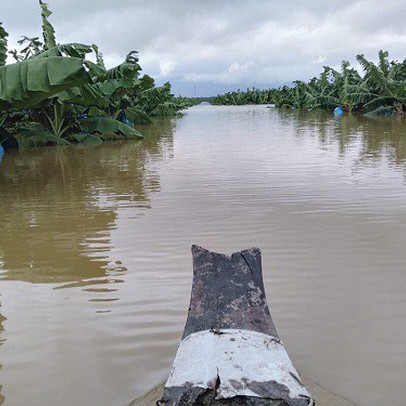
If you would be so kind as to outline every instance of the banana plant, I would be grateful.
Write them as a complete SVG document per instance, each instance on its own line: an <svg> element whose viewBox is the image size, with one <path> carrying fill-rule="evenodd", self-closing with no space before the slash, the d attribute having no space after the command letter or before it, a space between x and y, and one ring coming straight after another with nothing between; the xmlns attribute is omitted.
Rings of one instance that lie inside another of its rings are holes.
<svg viewBox="0 0 406 406"><path fill-rule="evenodd" d="M230 92L211 99L212 104L240 104L272 102L279 107L331 110L338 106L342 106L346 112L356 110L366 112L380 108L379 112L395 112L399 115L403 115L406 107L406 59L402 62L388 60L388 51L379 51L377 63L367 60L364 55L358 55L357 59L363 71L363 76L347 62L343 60L340 71L326 65L321 74L307 82L301 81L294 81L292 87L284 86L278 89L268 89L268 97L261 97L257 91L249 89L245 92Z"/></svg>
<svg viewBox="0 0 406 406"><path fill-rule="evenodd" d="M56 56L58 57L35 58L0 67L0 108L27 108L34 107L44 100L64 90L74 87L82 87L87 84L92 83L93 64L80 58L64 57Z"/></svg>
<svg viewBox="0 0 406 406"><path fill-rule="evenodd" d="M2 62L0 68L0 108L9 112L8 117L3 121L8 135L14 135L20 145L22 144L21 133L26 137L33 135L34 129L50 136L46 140L44 136L40 137L40 141L59 141L70 131L74 130L75 126L72 119L75 115L74 101L84 104L89 101L98 105L107 106L109 102L105 101L106 92L123 85L118 79L110 78L121 78L134 77L140 66L134 66L134 54L129 55L130 62L110 70L106 70L97 47L78 43L62 44L56 44L55 31L48 18L51 14L46 4L39 0L42 12L44 44L37 37L33 38L23 37L19 44L29 42L20 54L14 53L17 63L5 65L7 49L6 44L7 33L1 26L0 35L0 58ZM96 51L97 59L96 65L85 59L87 54ZM16 111L24 111L24 119L17 123L13 119L16 115ZM124 132L134 136L129 130ZM110 86L105 85L110 80ZM116 123L117 129L120 123Z"/></svg>
<svg viewBox="0 0 406 406"><path fill-rule="evenodd" d="M9 51L16 62L7 65L7 33L0 23L0 107L1 113L0 142L7 138L16 140L20 146L29 146L31 142L43 144L63 144L73 142L99 142L110 137L139 138L143 136L134 128L134 124L151 123L151 116L167 116L176 114L185 105L175 102L168 83L156 88L153 79L146 75L139 79L141 69L137 52L132 50L120 65L110 69L106 68L102 54L96 44L71 43L59 44L56 38L55 30L49 19L52 13L44 1L39 0L42 20L42 41L37 37L22 37L19 43L23 48L19 51L15 50ZM88 57L93 52L96 62L89 61Z"/></svg>
<svg viewBox="0 0 406 406"><path fill-rule="evenodd" d="M7 40L8 34L5 30L2 25L2 23L0 23L0 67L5 65L6 64L7 54Z"/></svg>
<svg viewBox="0 0 406 406"><path fill-rule="evenodd" d="M45 4L42 0L38 0L42 10L41 14L42 18L42 23L44 43L44 49L47 50L56 47L57 43L56 42L55 32L54 28L50 22L49 22L48 18L52 13L48 8L46 2Z"/></svg>
<svg viewBox="0 0 406 406"><path fill-rule="evenodd" d="M19 40L17 41L19 45L24 45L24 48L19 52L16 50L10 50L9 52L17 62L29 59L34 56L38 55L41 51L43 44L39 39L39 37L30 37L24 36Z"/></svg>

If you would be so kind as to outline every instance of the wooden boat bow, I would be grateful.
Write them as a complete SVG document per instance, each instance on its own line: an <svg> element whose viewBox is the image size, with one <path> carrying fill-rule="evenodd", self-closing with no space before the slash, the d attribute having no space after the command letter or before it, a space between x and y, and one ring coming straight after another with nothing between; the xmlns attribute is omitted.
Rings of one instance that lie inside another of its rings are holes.
<svg viewBox="0 0 406 406"><path fill-rule="evenodd" d="M262 275L261 252L257 247L232 254L231 257L210 251L193 244L192 248L193 262L193 283L188 317L171 372L166 383L162 399L156 403L160 406L215 406L219 405L280 406L309 406L315 403L307 391L282 344L272 320L267 303Z"/></svg>

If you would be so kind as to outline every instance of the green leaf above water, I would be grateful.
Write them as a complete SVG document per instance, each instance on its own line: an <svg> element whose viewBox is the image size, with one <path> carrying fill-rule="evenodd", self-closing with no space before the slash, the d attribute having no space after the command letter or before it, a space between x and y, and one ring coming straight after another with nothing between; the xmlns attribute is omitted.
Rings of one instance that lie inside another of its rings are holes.
<svg viewBox="0 0 406 406"><path fill-rule="evenodd" d="M97 133L101 134L111 132L115 133L119 133L129 138L143 138L141 133L135 129L117 120L111 118L105 117L90 117L79 120L80 124L84 131L91 133Z"/></svg>
<svg viewBox="0 0 406 406"><path fill-rule="evenodd" d="M99 137L95 135L91 134L73 134L72 136L78 143L85 144L99 144L103 142L103 140Z"/></svg>

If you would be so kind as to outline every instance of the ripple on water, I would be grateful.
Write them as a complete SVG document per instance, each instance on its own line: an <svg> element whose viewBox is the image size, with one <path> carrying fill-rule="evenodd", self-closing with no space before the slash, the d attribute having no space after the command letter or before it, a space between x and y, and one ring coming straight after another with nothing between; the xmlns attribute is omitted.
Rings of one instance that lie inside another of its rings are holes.
<svg viewBox="0 0 406 406"><path fill-rule="evenodd" d="M253 246L262 248L265 283L271 310L281 336L296 366L303 374L329 390L344 395L362 406L394 404L401 398L406 368L400 356L406 344L405 306L406 174L405 124L346 116L338 121L323 113L281 112L261 106L226 107L200 106L190 109L182 119L157 121L154 126L144 127L144 142L112 143L90 148L41 149L29 154L8 153L0 167L0 326L1 392L6 404L125 404L167 378L187 314L192 276L191 244L195 243L227 254Z"/></svg>

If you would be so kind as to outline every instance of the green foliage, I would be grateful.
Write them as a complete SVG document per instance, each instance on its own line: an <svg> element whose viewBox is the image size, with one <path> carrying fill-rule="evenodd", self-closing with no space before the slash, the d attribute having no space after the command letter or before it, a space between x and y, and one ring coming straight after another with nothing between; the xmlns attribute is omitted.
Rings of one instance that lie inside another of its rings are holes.
<svg viewBox="0 0 406 406"><path fill-rule="evenodd" d="M74 87L58 93L57 96L60 101L66 103L84 107L95 106L104 107L108 107L108 101L105 99L103 93L95 86L90 84L82 87Z"/></svg>
<svg viewBox="0 0 406 406"><path fill-rule="evenodd" d="M36 54L39 58L43 58L53 56L66 56L80 58L85 59L87 54L92 52L93 48L88 45L80 43L69 43L67 44L59 44L55 46L44 51L41 51Z"/></svg>
<svg viewBox="0 0 406 406"><path fill-rule="evenodd" d="M41 14L42 18L42 23L44 43L44 49L47 50L56 47L57 43L56 45L55 31L52 25L48 20L48 18L52 13L52 12L48 10L47 4L39 0L39 4L40 4L42 10Z"/></svg>
<svg viewBox="0 0 406 406"><path fill-rule="evenodd" d="M6 65L7 47L7 33L0 23L0 142L14 139L21 148L36 145L65 145L71 143L98 143L108 139L133 138L142 138L141 134L133 127L137 124L151 124L153 116L172 116L186 105L175 102L168 82L161 87L155 87L154 79L146 75L139 79L141 69L137 51L131 51L120 65L106 70L102 54L96 44L89 45L80 43L57 44L55 30L49 20L52 13L45 2L38 0L41 8L43 42L37 37L23 37L18 42L22 49L9 51L17 63ZM95 55L96 63L86 59L91 52Z"/></svg>
<svg viewBox="0 0 406 406"><path fill-rule="evenodd" d="M191 97L185 97L177 96L179 97L174 97L174 102L179 106L177 107L181 110L200 104L204 101L210 100L205 98L197 97L189 98Z"/></svg>
<svg viewBox="0 0 406 406"><path fill-rule="evenodd" d="M54 145L68 145L69 143L66 139L61 138L49 131L43 126L41 124L28 121L23 117L21 122L14 124L14 132L13 137L17 142L20 149L25 149L29 147L37 146Z"/></svg>
<svg viewBox="0 0 406 406"><path fill-rule="evenodd" d="M38 126L37 128L29 129L23 129L18 132L15 136L18 142L20 149L24 149L29 147L51 145L69 145L69 142L62 138L61 138Z"/></svg>
<svg viewBox="0 0 406 406"><path fill-rule="evenodd" d="M247 89L245 92L240 89L234 92L229 92L223 95L219 95L211 100L210 98L210 103L218 105L224 104L229 105L235 105L258 104L267 104L272 103L273 97L273 90L261 90L254 88L251 89Z"/></svg>
<svg viewBox="0 0 406 406"><path fill-rule="evenodd" d="M99 144L103 142L103 139L93 134L72 134L71 137L75 139L78 143L87 144Z"/></svg>
<svg viewBox="0 0 406 406"><path fill-rule="evenodd" d="M96 44L92 44L91 46L96 55L97 64L100 68L105 70L106 69L103 57L103 55L99 50L98 46Z"/></svg>
<svg viewBox="0 0 406 406"><path fill-rule="evenodd" d="M36 106L42 101L50 97L63 90L77 86L82 86L91 82L91 78L82 59L69 57L50 57L46 58L35 58L13 64L7 65L0 67L0 108L5 108L9 107L18 108L27 108Z"/></svg>
<svg viewBox="0 0 406 406"><path fill-rule="evenodd" d="M143 138L142 134L135 129L117 120L107 117L87 117L89 118L80 119L79 121L81 126L86 132L91 133L97 133L102 134L112 132L121 134L128 138Z"/></svg>
<svg viewBox="0 0 406 406"><path fill-rule="evenodd" d="M152 124L153 122L151 118L143 109L133 106L134 107L129 107L125 109L126 116L127 116L130 121L131 122L135 124Z"/></svg>
<svg viewBox="0 0 406 406"><path fill-rule="evenodd" d="M28 59L37 55L41 52L42 43L39 39L39 37L31 37L23 36L18 42L19 45L24 45L25 47L21 50L19 55L17 50L9 51L17 62Z"/></svg>
<svg viewBox="0 0 406 406"><path fill-rule="evenodd" d="M240 90L220 95L212 99L210 103L231 105L244 104L266 104L271 103L281 108L298 108L332 110L337 106L341 106L348 111L358 110L365 112L376 109L380 106L388 107L399 114L406 108L406 59L402 62L393 61L389 62L388 57L388 52L380 51L378 55L378 63L376 64L366 59L364 55L357 55L357 59L363 70L363 76L346 61L342 62L340 72L326 65L322 73L308 82L294 81L292 87L285 86L278 89L262 90L254 89L244 92Z"/></svg>
<svg viewBox="0 0 406 406"><path fill-rule="evenodd" d="M6 62L7 54L7 40L8 34L2 26L2 23L0 23L0 66L4 66Z"/></svg>

